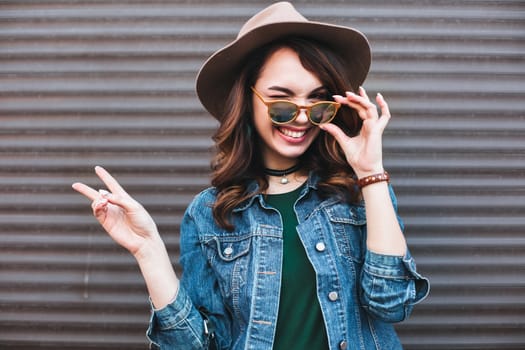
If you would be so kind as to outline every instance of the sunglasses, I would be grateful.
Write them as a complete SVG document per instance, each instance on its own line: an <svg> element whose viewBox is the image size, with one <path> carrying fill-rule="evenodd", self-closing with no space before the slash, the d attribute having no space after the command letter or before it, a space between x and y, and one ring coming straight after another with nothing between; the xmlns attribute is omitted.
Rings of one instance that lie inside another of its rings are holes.
<svg viewBox="0 0 525 350"><path fill-rule="evenodd" d="M268 114L272 122L279 125L290 123L296 119L302 109L306 109L306 115L312 124L317 125L330 122L335 117L337 112L341 105L339 103L332 101L320 101L307 106L301 106L287 100L280 100L266 101L258 91L254 87L250 87L255 94L268 108Z"/></svg>

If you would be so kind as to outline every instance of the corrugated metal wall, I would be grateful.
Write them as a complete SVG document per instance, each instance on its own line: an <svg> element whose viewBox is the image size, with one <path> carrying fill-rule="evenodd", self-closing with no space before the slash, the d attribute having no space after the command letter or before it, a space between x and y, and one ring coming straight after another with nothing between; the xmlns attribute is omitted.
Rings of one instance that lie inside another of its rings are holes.
<svg viewBox="0 0 525 350"><path fill-rule="evenodd" d="M184 208L195 193L208 184L209 149L215 122L203 111L194 94L194 77L204 58L235 36L243 21L270 1L76 1L72 0L38 1L0 1L0 348L51 349L146 349L145 333L149 314L145 287L133 259L106 236L91 217L88 202L70 189L70 183L80 180L98 187L92 168L99 163L113 172L127 189L147 207L158 222L175 264L178 253L178 226ZM525 349L525 6L523 1L398 1L394 4L377 0L335 1L295 1L296 5L308 18L356 26L368 35L375 55L367 88L370 93L381 91L389 100L394 117L385 137L386 168L391 172L407 227L407 236L421 271L432 279L432 296L417 308L412 318L398 327L406 349Z"/></svg>

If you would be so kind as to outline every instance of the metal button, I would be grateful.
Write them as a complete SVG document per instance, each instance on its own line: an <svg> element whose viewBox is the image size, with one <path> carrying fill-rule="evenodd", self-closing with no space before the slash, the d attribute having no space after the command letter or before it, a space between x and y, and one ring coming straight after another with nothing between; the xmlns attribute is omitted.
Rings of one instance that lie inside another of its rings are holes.
<svg viewBox="0 0 525 350"><path fill-rule="evenodd" d="M335 291L333 291L328 294L328 296L329 300L334 301L338 300L338 293Z"/></svg>
<svg viewBox="0 0 525 350"><path fill-rule="evenodd" d="M233 253L233 249L232 247L229 247L225 248L223 252L225 256L229 256Z"/></svg>
<svg viewBox="0 0 525 350"><path fill-rule="evenodd" d="M318 252L323 252L326 248L325 244L322 242L318 242L315 247Z"/></svg>
<svg viewBox="0 0 525 350"><path fill-rule="evenodd" d="M344 350L346 350L348 346L347 342L344 340L340 342L339 345L339 349Z"/></svg>

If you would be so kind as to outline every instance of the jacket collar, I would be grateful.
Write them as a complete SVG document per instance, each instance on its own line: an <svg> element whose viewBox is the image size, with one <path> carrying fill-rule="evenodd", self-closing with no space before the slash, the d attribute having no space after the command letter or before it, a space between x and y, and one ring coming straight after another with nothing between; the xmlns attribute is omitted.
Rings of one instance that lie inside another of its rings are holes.
<svg viewBox="0 0 525 350"><path fill-rule="evenodd" d="M256 195L251 197L243 202L237 207L232 212L238 212L243 211L252 206L253 202L258 199L262 206L266 206L264 203L264 195L260 193ZM306 185L299 197L301 197L311 189L316 191L319 178L317 174L311 171L306 182ZM250 193L256 193L259 189L259 184L254 180L248 184L247 191Z"/></svg>

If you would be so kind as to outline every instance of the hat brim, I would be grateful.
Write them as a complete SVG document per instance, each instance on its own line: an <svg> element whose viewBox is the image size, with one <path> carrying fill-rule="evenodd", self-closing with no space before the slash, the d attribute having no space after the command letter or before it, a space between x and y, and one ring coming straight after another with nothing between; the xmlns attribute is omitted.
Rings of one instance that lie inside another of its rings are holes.
<svg viewBox="0 0 525 350"><path fill-rule="evenodd" d="M224 105L244 61L251 52L275 40L286 37L295 36L310 38L323 44L330 48L341 57L344 63L349 69L341 74L349 74L349 79L354 89L358 88L364 81L368 73L371 62L371 53L368 41L362 33L352 28L309 21L307 22L283 22L270 24L258 27L247 33L212 55L202 66L197 76L196 83L197 94L204 107L219 121L224 117Z"/></svg>

